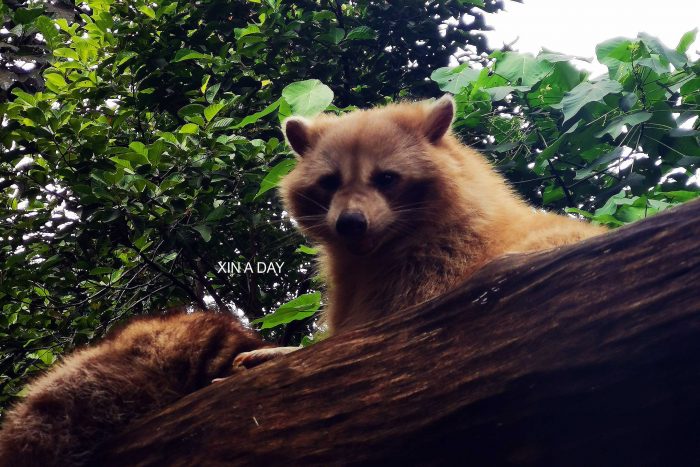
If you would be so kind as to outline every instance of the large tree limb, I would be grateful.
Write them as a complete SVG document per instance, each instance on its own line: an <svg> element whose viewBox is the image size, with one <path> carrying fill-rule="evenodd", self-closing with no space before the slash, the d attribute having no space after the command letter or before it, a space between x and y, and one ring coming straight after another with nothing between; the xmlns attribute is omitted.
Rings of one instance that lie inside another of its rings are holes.
<svg viewBox="0 0 700 467"><path fill-rule="evenodd" d="M107 465L201 465L208 464L271 465L379 463L491 465L692 465L700 459L700 203L695 202L632 226L573 246L537 254L512 256L492 263L453 293L418 308L395 313L387 319L341 335L191 394L162 412L144 419L113 440L102 453Z"/></svg>

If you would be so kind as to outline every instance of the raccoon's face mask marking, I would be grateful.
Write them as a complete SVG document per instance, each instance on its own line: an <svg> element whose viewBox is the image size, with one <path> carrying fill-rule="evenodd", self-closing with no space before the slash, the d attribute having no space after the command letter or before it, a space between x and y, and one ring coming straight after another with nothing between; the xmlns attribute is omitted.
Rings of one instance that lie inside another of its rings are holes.
<svg viewBox="0 0 700 467"><path fill-rule="evenodd" d="M426 117L413 128L403 126L380 114L354 113L347 116L313 123L299 117L285 121L285 135L290 145L301 157L297 168L283 181L282 192L288 209L306 234L324 243L340 246L357 255L365 255L398 238L410 238L413 232L426 218L430 208L428 204L430 189L434 182L435 166L430 157L430 146L444 136L452 120L453 108L451 100L440 99Z"/></svg>

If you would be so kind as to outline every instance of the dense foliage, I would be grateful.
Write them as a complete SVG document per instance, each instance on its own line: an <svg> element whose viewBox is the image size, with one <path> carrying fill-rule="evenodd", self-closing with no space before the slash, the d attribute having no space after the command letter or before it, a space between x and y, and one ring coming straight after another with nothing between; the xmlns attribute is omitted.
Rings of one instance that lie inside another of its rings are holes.
<svg viewBox="0 0 700 467"><path fill-rule="evenodd" d="M597 60L608 67L608 75L591 79L572 65L573 57L544 51L537 56L512 52L495 52L489 65L481 70L470 68L468 64L435 70L432 76L442 90L455 93L459 109L456 125L468 141L491 154L495 163L519 190L532 201L552 209L564 209L612 227L640 219L698 195L696 174L700 163L699 129L700 95L700 62L690 62L685 53L696 38L696 30L685 34L675 49L669 48L651 36L641 33L637 39L616 38L599 44L596 49Z"/></svg>
<svg viewBox="0 0 700 467"><path fill-rule="evenodd" d="M455 52L477 59L484 42L468 32L484 25L477 10L472 23L444 23L478 5L491 12L501 7L497 1L438 1L374 2L250 0L144 1L89 0L85 2L12 0L0 4L4 27L0 31L1 116L0 210L0 406L19 391L28 376L54 362L59 354L102 335L111 325L129 316L183 304L234 309L253 321L295 297L265 327L313 314L321 300L309 269L312 250L303 248L270 189L290 165L290 155L280 140L279 119L291 113L314 113L334 104L330 109L372 105L405 96L433 96L438 90L428 78L433 70L446 65ZM266 331L266 337L284 344L297 343L309 330L308 319ZM233 272L231 263L253 263L253 271ZM266 271L257 271L257 262L265 263ZM285 263L269 272L269 263Z"/></svg>

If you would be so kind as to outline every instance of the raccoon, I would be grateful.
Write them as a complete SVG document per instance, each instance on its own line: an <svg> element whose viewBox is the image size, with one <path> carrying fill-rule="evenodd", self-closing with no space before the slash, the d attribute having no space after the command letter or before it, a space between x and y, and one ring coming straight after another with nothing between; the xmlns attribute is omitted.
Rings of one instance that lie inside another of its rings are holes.
<svg viewBox="0 0 700 467"><path fill-rule="evenodd" d="M234 369L232 363L238 353L264 347L262 342L230 315L199 312L189 314L180 312L162 316L136 319L98 344L75 352L29 385L27 396L5 415L0 433L0 466L77 466L90 464L92 457L102 442L139 417L161 408L194 391L210 384L213 378L229 376Z"/></svg>
<svg viewBox="0 0 700 467"><path fill-rule="evenodd" d="M450 132L455 110L453 99L448 95L432 103L402 103L335 116L325 114L311 120L298 117L290 117L282 124L286 140L298 157L298 164L281 182L280 191L285 207L302 231L320 250L319 265L328 285L328 304L325 312L330 335L369 322L389 313L430 300L462 283L489 261L507 253L536 251L571 243L605 232L605 228L534 208L526 203L478 152L460 143Z"/></svg>

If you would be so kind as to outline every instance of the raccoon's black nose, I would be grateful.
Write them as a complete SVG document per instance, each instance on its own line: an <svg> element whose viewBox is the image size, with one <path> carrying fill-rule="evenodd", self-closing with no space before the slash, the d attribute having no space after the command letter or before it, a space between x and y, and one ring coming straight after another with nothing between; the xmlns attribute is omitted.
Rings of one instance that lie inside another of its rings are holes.
<svg viewBox="0 0 700 467"><path fill-rule="evenodd" d="M362 235L366 232L368 225L367 220L362 212L358 212L346 211L341 213L336 223L336 229L339 235L346 237L357 237Z"/></svg>

